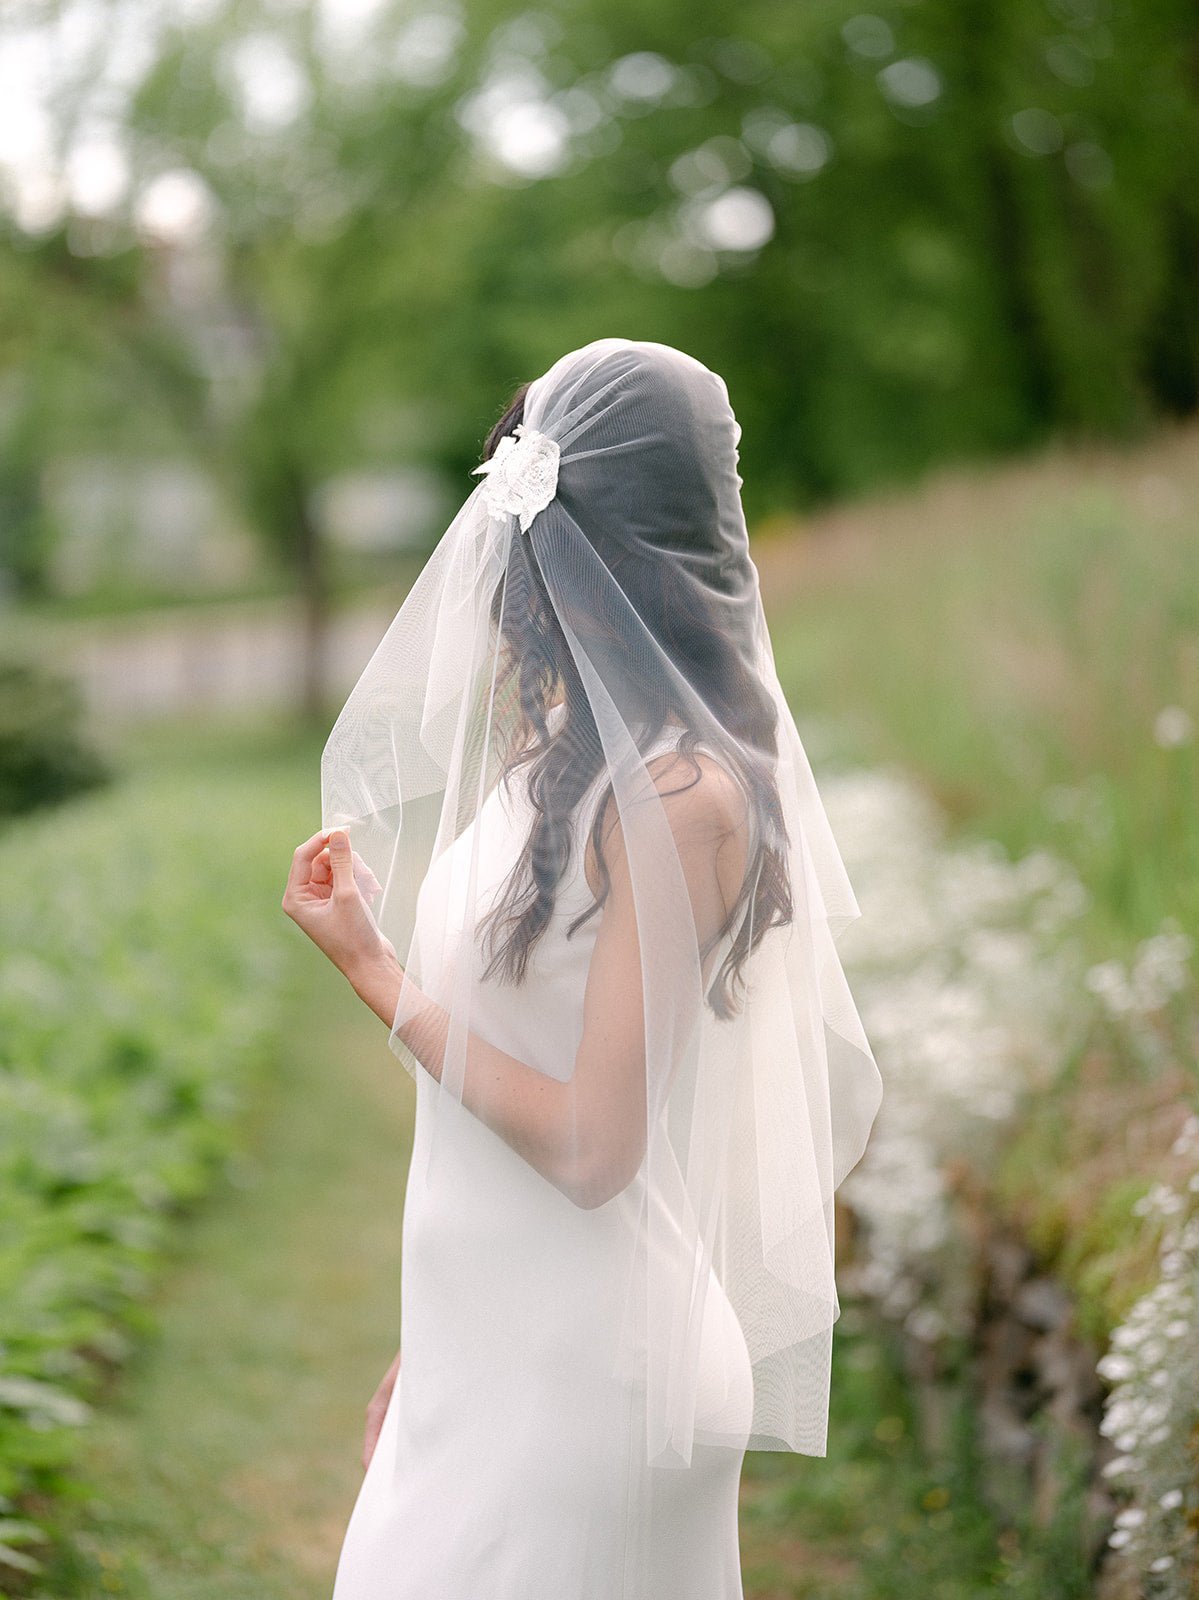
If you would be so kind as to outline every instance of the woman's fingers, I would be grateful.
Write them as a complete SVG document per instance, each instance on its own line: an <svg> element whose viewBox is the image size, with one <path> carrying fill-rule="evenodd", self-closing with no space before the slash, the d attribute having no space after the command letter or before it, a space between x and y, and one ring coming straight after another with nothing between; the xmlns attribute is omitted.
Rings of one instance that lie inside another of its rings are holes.
<svg viewBox="0 0 1199 1600"><path fill-rule="evenodd" d="M354 875L359 887L366 896L371 899L381 891L381 885L372 871L360 855L355 850L352 854ZM332 866L327 845L313 858L311 878L312 883L327 886L333 882Z"/></svg>
<svg viewBox="0 0 1199 1600"><path fill-rule="evenodd" d="M367 891L372 896L380 892L382 887L373 873L360 856L355 853L355 869L364 883Z"/></svg>
<svg viewBox="0 0 1199 1600"><path fill-rule="evenodd" d="M329 834L322 829L300 845L294 851L286 888L290 891L300 888L310 881L312 873L312 862L325 845Z"/></svg>
<svg viewBox="0 0 1199 1600"><path fill-rule="evenodd" d="M354 875L353 855L348 835L344 830L335 830L329 834L328 851L334 895L352 895L358 893Z"/></svg>
<svg viewBox="0 0 1199 1600"><path fill-rule="evenodd" d="M340 965L337 950L368 935L377 942L381 936L371 920L369 908L382 888L362 857L350 845L348 830L344 827L316 832L295 849L282 902L283 909ZM346 924L343 916L330 924L334 903L350 915L351 923Z"/></svg>

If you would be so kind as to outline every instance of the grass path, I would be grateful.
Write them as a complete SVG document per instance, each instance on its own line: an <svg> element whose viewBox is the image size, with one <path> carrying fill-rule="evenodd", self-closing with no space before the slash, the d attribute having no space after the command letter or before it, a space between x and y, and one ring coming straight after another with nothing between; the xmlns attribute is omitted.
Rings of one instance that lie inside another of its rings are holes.
<svg viewBox="0 0 1199 1600"><path fill-rule="evenodd" d="M298 957L288 1061L263 1087L248 1127L235 1179L209 1198L180 1241L179 1261L154 1304L159 1328L90 1428L84 1466L103 1496L72 1513L77 1551L49 1575L45 1593L57 1600L112 1594L155 1600L328 1600L339 1546L360 1479L363 1407L395 1350L398 1335L400 1226L412 1103L412 1084L387 1046L384 1031L332 969L302 950Z"/></svg>

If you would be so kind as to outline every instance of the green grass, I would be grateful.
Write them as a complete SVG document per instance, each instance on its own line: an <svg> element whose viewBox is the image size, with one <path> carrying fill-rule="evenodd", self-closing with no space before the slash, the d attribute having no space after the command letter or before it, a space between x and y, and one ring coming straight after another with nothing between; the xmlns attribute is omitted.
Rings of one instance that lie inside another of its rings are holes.
<svg viewBox="0 0 1199 1600"><path fill-rule="evenodd" d="M1095 898L1087 932L1100 953L1154 933L1170 914L1199 940L1199 745L1195 738L1170 749L1155 741L1155 723L1163 707L1178 706L1199 725L1199 431L1191 425L1136 451L1060 452L983 473L940 472L916 489L838 507L801 526L778 526L754 545L772 620L780 677L796 708L815 707L841 724L844 751L863 761L895 760L921 774L961 833L996 838L1014 854L1045 845L1072 863Z"/></svg>

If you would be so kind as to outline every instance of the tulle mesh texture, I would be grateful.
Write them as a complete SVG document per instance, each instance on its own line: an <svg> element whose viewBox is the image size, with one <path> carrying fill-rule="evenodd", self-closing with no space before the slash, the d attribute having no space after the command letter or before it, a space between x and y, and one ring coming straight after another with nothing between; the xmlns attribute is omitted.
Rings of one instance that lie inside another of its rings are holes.
<svg viewBox="0 0 1199 1600"><path fill-rule="evenodd" d="M555 492L519 525L520 484L503 504L483 477L450 524L344 706L322 756L323 825L341 826L382 887L371 909L407 974L389 1039L414 1076L437 1056L429 1169L461 1134L463 1106L528 1162L529 1189L511 1204L513 1230L586 1226L618 1269L621 1302L602 1356L619 1391L635 1396L646 1465L687 1467L696 1442L825 1454L832 1328L839 1311L834 1274L834 1191L862 1155L881 1097L881 1080L835 949L836 935L860 913L800 738L778 681L741 505L737 425L723 381L696 360L662 344L603 338L560 359L529 388L522 428L557 444ZM540 921L521 982L493 968L488 914L498 905ZM721 1308L732 1307L752 1369L752 1415L733 1401L735 1382ZM543 1046L531 1021L542 1006L572 1020L578 1049ZM600 854L611 873L607 897L596 907ZM522 849L541 823L532 862Z"/></svg>

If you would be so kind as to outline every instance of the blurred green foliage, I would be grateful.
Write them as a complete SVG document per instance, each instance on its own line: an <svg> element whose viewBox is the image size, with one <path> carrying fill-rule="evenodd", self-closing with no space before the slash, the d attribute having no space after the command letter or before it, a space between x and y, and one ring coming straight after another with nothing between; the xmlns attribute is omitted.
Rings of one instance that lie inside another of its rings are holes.
<svg viewBox="0 0 1199 1600"><path fill-rule="evenodd" d="M303 828L294 773L264 761L248 772L228 761L222 770L168 769L142 776L58 811L12 823L6 835L5 916L0 928L0 1182L6 1224L0 1235L0 1580L37 1560L38 1512L70 1486L77 1431L109 1373L153 1323L145 1299L172 1241L172 1218L207 1187L236 1142L238 1114L274 1039L287 926L278 908L290 842Z"/></svg>
<svg viewBox="0 0 1199 1600"><path fill-rule="evenodd" d="M81 694L73 679L19 660L0 658L0 819L49 805L111 780L110 763L87 743L81 728L84 708Z"/></svg>
<svg viewBox="0 0 1199 1600"><path fill-rule="evenodd" d="M318 635L328 576L312 491L328 473L350 466L433 460L467 492L467 472L510 390L571 346L612 333L679 343L724 374L744 429L742 464L750 517L912 474L934 461L1016 449L1053 434L1128 434L1199 399L1199 96L1193 70L1199 23L1186 0L881 0L867 13L849 0L796 8L755 0L730 15L713 0L590 0L513 14L483 0L464 11L381 4L339 45L315 4L285 8L249 0L144 30L145 67L115 119L133 173L129 199L100 217L70 213L34 231L9 218L0 276L1 496L11 508L6 561L33 587L47 535L36 504L39 465L82 433L115 452L164 439L196 455L303 582ZM138 222L137 203L163 175L192 183L200 220L181 244ZM71 82L55 107L65 130L90 106L87 75ZM256 80L291 88L264 104Z"/></svg>
<svg viewBox="0 0 1199 1600"><path fill-rule="evenodd" d="M959 832L998 840L1015 856L1046 847L1073 866L1093 899L1085 924L1096 959L1148 937L1171 915L1199 943L1199 594L1194 577L1199 542L1199 453L1193 424L1138 452L1062 453L984 474L945 474L919 489L838 509L826 531L815 518L807 540L771 540L759 548L781 680L796 709L812 704L839 721L863 761L895 761L920 773Z"/></svg>

